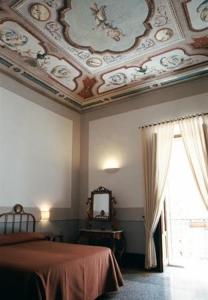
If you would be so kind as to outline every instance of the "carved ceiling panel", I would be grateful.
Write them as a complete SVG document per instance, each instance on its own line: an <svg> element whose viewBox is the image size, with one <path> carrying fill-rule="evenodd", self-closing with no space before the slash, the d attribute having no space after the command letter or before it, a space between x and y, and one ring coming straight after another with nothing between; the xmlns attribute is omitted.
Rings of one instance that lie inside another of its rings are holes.
<svg viewBox="0 0 208 300"><path fill-rule="evenodd" d="M208 0L131 0L127 1L103 0L96 1L92 0L0 0L0 44L1 58L0 62L4 71L12 74L28 84L38 85L54 98L79 110L114 101L130 95L142 92L198 76L206 76L208 71Z"/></svg>

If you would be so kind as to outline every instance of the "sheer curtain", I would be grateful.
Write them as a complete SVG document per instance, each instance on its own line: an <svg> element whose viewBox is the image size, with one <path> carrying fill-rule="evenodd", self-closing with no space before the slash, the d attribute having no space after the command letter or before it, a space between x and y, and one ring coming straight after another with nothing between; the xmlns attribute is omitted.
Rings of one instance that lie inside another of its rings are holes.
<svg viewBox="0 0 208 300"><path fill-rule="evenodd" d="M174 123L167 123L160 125L152 126L141 129L141 134L143 145L144 176L145 182L145 222L146 244L145 267L149 269L157 266L156 254L155 249L154 240L153 236L160 217L165 194L165 187L169 164L171 152L173 136Z"/></svg>
<svg viewBox="0 0 208 300"><path fill-rule="evenodd" d="M197 117L181 120L179 121L180 129L185 147L194 178L197 186L205 205L208 210L208 116L204 116L202 117Z"/></svg>

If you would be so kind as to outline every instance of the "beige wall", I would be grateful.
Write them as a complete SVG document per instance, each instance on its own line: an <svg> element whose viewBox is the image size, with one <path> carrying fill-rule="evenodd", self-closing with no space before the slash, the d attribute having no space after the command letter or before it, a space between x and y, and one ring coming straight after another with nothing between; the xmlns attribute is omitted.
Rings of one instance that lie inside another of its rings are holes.
<svg viewBox="0 0 208 300"><path fill-rule="evenodd" d="M13 206L18 201L39 217L39 209L46 207L51 208L52 218L56 220L71 219L77 219L79 200L77 196L79 192L80 129L80 115L23 86L5 75L1 74L0 81L1 85L0 90L0 156L0 204L1 210L7 210Z"/></svg>

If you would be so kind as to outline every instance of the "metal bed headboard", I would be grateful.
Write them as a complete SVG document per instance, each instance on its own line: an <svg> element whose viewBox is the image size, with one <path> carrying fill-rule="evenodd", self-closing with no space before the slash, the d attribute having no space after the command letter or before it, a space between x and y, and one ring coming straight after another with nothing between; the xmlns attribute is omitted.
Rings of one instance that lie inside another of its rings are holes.
<svg viewBox="0 0 208 300"><path fill-rule="evenodd" d="M18 232L28 232L30 231L35 232L36 222L34 215L30 213L26 213L24 210L23 206L20 204L16 204L13 208L11 212L0 214L0 226L3 225L3 232L4 234Z"/></svg>

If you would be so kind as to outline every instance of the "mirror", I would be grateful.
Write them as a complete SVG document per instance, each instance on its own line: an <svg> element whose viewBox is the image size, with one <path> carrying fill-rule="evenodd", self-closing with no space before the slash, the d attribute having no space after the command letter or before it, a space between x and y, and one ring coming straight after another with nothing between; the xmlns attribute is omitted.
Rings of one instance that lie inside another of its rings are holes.
<svg viewBox="0 0 208 300"><path fill-rule="evenodd" d="M114 204L117 204L113 196L112 198L112 192L104 187L100 186L95 190L91 192L91 196L92 197L88 198L87 204L88 206L87 210L88 220L88 226L91 227L94 220L95 221L101 221L109 222L113 223L113 222L115 215Z"/></svg>
<svg viewBox="0 0 208 300"><path fill-rule="evenodd" d="M94 194L93 203L93 218L101 220L108 219L110 215L110 204L109 194L105 193L107 194Z"/></svg>

